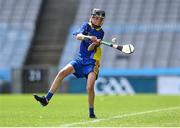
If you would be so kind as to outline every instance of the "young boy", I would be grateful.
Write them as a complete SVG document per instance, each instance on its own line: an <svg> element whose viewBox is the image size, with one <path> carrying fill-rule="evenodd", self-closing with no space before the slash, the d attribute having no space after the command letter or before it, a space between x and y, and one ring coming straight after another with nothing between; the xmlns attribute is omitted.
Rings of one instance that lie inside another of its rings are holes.
<svg viewBox="0 0 180 128"><path fill-rule="evenodd" d="M78 30L73 34L77 40L80 40L81 42L78 58L72 61L68 64L62 69L59 72L55 78L52 84L50 89L46 95L47 96L42 96L42 97L35 94L34 93L34 98L41 103L42 106L46 106L49 102L53 95L59 87L60 86L63 79L70 74L74 74L77 78L86 77L87 79L87 87L86 85L88 95L89 111L89 117L92 118L96 118L94 111L94 100L95 96L94 89L94 84L98 76L99 64L100 64L101 54L100 42L103 38L104 34L104 32L101 27L104 21L105 15L105 11L104 11L100 9L93 9L91 13L91 16L89 22L82 25L79 30Z"/></svg>

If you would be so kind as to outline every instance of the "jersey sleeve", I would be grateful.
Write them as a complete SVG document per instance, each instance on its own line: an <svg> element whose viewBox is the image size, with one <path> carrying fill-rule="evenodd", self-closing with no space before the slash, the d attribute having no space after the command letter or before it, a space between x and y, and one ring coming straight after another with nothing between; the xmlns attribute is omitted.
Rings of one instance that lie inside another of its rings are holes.
<svg viewBox="0 0 180 128"><path fill-rule="evenodd" d="M72 34L75 35L75 36L80 33L84 34L85 36L87 32L86 33L87 29L88 23L84 23L77 31Z"/></svg>

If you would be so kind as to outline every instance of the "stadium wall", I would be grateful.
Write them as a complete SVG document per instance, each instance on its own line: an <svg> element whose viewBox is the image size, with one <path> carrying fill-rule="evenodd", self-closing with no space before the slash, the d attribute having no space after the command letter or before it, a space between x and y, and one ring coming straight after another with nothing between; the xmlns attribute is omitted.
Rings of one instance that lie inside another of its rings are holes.
<svg viewBox="0 0 180 128"><path fill-rule="evenodd" d="M95 88L96 94L101 95L107 94L108 95L118 95L129 94L146 93L165 94L169 94L180 95L180 68L173 69L134 69L129 70L119 69L100 69L99 76L98 80L96 81ZM58 71L57 68L41 67L27 67L23 69L0 69L0 93L43 93L47 92L54 78ZM61 87L57 92L70 93L86 93L86 79L77 79L72 75L68 76L63 82Z"/></svg>
<svg viewBox="0 0 180 128"><path fill-rule="evenodd" d="M109 94L113 95L116 94L127 94L146 93L167 94L176 94L176 95L180 94L180 69L145 69L139 70L133 69L129 70L113 69L101 69L100 71L98 80L96 81L95 88L95 92L100 95ZM86 91L86 79L78 79L78 81L75 77L71 76L66 81L66 86L68 86L66 92L69 93L85 93Z"/></svg>
<svg viewBox="0 0 180 128"><path fill-rule="evenodd" d="M11 75L11 70L6 68L1 68L0 71L0 93L9 93L11 89L10 85L11 87L11 80L12 82Z"/></svg>

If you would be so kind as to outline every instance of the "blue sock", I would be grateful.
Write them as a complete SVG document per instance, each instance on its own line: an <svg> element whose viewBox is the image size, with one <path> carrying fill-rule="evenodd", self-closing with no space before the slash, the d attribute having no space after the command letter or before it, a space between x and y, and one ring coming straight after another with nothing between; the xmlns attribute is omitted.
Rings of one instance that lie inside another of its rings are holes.
<svg viewBox="0 0 180 128"><path fill-rule="evenodd" d="M51 97L52 98L53 95L54 94L49 91L46 95L47 96L45 96L48 101L50 101Z"/></svg>
<svg viewBox="0 0 180 128"><path fill-rule="evenodd" d="M94 108L93 107L89 107L89 113L90 115L94 115Z"/></svg>

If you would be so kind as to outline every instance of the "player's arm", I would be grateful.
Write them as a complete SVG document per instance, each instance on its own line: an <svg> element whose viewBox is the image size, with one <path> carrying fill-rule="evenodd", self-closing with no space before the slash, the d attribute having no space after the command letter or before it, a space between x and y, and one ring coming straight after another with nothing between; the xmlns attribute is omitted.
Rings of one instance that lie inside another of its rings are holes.
<svg viewBox="0 0 180 128"><path fill-rule="evenodd" d="M82 35L84 34L80 33L76 35L76 39L78 40L82 40L89 39L93 42L97 40L98 39L94 36Z"/></svg>
<svg viewBox="0 0 180 128"><path fill-rule="evenodd" d="M101 41L101 39L96 39L98 40L89 45L88 50L88 51L92 51L93 50L100 45Z"/></svg>
<svg viewBox="0 0 180 128"><path fill-rule="evenodd" d="M90 36L84 35L81 33L80 33L76 35L76 39L78 40L82 40L89 39L93 42L90 46L91 47L88 47L89 52L90 51L94 49L95 47L100 45L100 41L102 40L96 38L98 37L95 36Z"/></svg>
<svg viewBox="0 0 180 128"><path fill-rule="evenodd" d="M89 44L88 51L92 51L93 50L100 45L102 40L104 36L104 32L103 31L101 39L98 39L95 41L90 45Z"/></svg>
<svg viewBox="0 0 180 128"><path fill-rule="evenodd" d="M97 39L97 37L96 36L92 36L84 35L81 33L80 33L76 35L76 39L79 40L83 40L90 39L93 43L88 47L88 51L92 51L93 50L98 46L100 45L101 39Z"/></svg>

